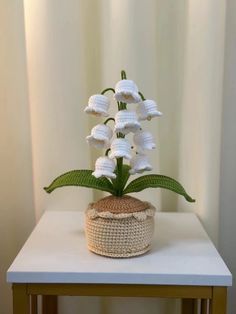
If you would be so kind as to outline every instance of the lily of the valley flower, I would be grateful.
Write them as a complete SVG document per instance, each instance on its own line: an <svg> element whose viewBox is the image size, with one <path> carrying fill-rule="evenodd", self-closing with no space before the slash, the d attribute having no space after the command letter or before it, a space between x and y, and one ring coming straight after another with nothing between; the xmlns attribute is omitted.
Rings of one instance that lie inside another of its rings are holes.
<svg viewBox="0 0 236 314"><path fill-rule="evenodd" d="M155 101L151 100L144 100L143 102L139 103L137 109L137 113L140 121L141 120L152 120L150 119L157 116L161 116L162 114L161 112L157 110L157 105Z"/></svg>
<svg viewBox="0 0 236 314"><path fill-rule="evenodd" d="M147 131L140 130L135 133L133 138L134 142L137 147L137 151L139 152L143 152L145 150L151 150L155 148L156 148L156 146L154 142L154 139L151 133Z"/></svg>
<svg viewBox="0 0 236 314"><path fill-rule="evenodd" d="M121 110L120 112L119 110L115 117L115 126L114 130L116 133L120 133L119 132L125 135L131 132L135 133L141 126L136 113L135 111L125 110Z"/></svg>
<svg viewBox="0 0 236 314"><path fill-rule="evenodd" d="M131 168L129 171L130 174L141 173L145 171L149 171L152 170L152 166L150 164L146 155L142 154L137 154L130 160L130 164Z"/></svg>
<svg viewBox="0 0 236 314"><path fill-rule="evenodd" d="M137 103L141 101L141 98L138 92L138 88L135 83L131 80L127 80L125 79L118 82L115 87L115 93L114 98L118 101L126 103Z"/></svg>
<svg viewBox="0 0 236 314"><path fill-rule="evenodd" d="M86 139L88 143L97 148L103 148L107 149L110 145L110 141L113 135L112 129L107 125L103 124L97 124L91 131L91 135L87 136Z"/></svg>
<svg viewBox="0 0 236 314"><path fill-rule="evenodd" d="M97 178L104 177L115 179L116 178L116 174L114 173L115 167L115 161L106 156L102 157L100 157L96 160L95 167L95 171L91 174Z"/></svg>
<svg viewBox="0 0 236 314"><path fill-rule="evenodd" d="M105 117L109 116L108 111L110 104L109 98L106 97L106 96L99 94L95 95L94 95L89 98L88 106L86 107L84 111L87 113L99 116L103 116Z"/></svg>
<svg viewBox="0 0 236 314"><path fill-rule="evenodd" d="M117 138L113 140L111 144L111 150L109 156L111 158L125 158L129 160L132 158L131 153L131 146L128 140L124 138Z"/></svg>

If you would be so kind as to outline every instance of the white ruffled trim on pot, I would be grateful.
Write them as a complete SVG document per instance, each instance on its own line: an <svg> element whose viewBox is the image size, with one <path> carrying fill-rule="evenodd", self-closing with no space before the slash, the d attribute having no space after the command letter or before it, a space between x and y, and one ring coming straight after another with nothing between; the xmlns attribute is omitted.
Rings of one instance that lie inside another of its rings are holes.
<svg viewBox="0 0 236 314"><path fill-rule="evenodd" d="M86 215L91 219L101 218L110 219L123 219L131 217L133 217L137 220L139 221L143 221L147 219L149 217L153 217L155 214L156 209L155 208L153 205L147 202L144 202L150 207L142 211L130 213L123 213L115 214L108 211L104 212L100 212L95 208L93 208L93 203L90 203L88 208L86 211Z"/></svg>

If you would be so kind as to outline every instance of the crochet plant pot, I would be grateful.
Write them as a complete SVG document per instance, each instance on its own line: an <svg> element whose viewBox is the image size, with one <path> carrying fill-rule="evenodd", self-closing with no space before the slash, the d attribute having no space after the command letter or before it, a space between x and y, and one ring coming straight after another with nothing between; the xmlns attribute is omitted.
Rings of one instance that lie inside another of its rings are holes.
<svg viewBox="0 0 236 314"><path fill-rule="evenodd" d="M51 193L56 189L63 187L76 186L94 189L111 194L95 203L91 203L86 212L86 235L89 250L100 255L112 257L128 257L140 255L149 251L154 229L154 221L155 207L148 203L126 195L140 192L148 188L163 188L183 196L189 202L195 202L186 192L182 185L174 179L161 174L142 174L145 172L153 170L146 152L152 150L156 147L154 136L146 130L146 124L142 125L141 121L153 119L163 114L158 110L157 103L153 100L147 99L134 82L127 79L125 71L121 70L121 80L116 84L115 89L111 87L106 88L98 94L91 96L84 111L88 114L102 118L108 117L92 128L91 133L86 138L89 145L102 150L102 155L96 160L94 169L77 169L71 170L55 178L50 185L44 188L47 193ZM109 108L115 100L118 111L112 117ZM112 98L104 95L107 93L113 93ZM132 179L132 175L142 175ZM136 107L128 105L136 103Z"/></svg>
<svg viewBox="0 0 236 314"><path fill-rule="evenodd" d="M141 201L133 197L127 196L118 197L114 196L108 196L94 203L90 203L86 213L86 227L85 227L88 249L97 254L110 257L130 257L143 254L149 250L154 230L154 222L155 208L150 203Z"/></svg>

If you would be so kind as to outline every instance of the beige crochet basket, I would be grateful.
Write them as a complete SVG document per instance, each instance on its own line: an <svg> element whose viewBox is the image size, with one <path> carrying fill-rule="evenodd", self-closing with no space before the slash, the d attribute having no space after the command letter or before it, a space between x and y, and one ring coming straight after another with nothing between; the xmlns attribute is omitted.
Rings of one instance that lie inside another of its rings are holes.
<svg viewBox="0 0 236 314"><path fill-rule="evenodd" d="M90 203L86 213L86 233L88 249L95 253L105 256L114 257L129 257L143 254L149 250L154 230L154 220L155 208L150 203L141 201L133 197L127 196L120 197L112 196L108 196L95 203Z"/></svg>

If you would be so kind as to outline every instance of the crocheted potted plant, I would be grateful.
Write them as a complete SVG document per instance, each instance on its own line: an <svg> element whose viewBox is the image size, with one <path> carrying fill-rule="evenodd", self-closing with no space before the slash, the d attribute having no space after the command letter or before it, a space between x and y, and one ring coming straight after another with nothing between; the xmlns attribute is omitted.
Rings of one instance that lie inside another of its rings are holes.
<svg viewBox="0 0 236 314"><path fill-rule="evenodd" d="M99 94L91 96L87 106L84 111L88 114L103 117L108 117L104 122L97 125L91 130L91 134L86 139L89 144L104 151L104 155L96 160L95 170L72 170L56 178L48 187L44 188L46 192L50 193L58 188L66 186L80 186L108 192L112 195L103 198L96 202L89 205L86 211L86 234L88 247L91 251L101 255L113 257L128 257L142 254L149 250L154 228L154 220L155 208L148 202L144 202L134 197L128 196L129 193L136 193L147 188L161 188L168 189L185 197L188 202L195 202L186 192L180 183L169 177L157 174L144 175L128 182L130 176L153 170L145 151L155 149L154 139L151 133L143 129L141 123L144 119L149 121L153 118L161 116L161 112L157 110L156 102L145 98L133 81L126 78L126 73L122 71L120 80L114 88L107 88ZM105 94L110 91L114 93L114 99L117 103L118 111L114 118L109 116L110 99ZM128 107L131 103L138 104L134 111Z"/></svg>

